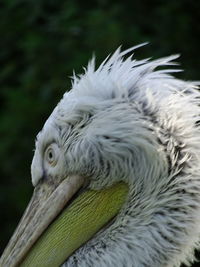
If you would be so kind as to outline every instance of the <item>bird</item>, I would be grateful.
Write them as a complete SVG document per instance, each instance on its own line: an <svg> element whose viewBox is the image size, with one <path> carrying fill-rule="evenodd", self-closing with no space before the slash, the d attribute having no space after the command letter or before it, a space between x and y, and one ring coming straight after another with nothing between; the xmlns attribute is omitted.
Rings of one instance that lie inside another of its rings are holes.
<svg viewBox="0 0 200 267"><path fill-rule="evenodd" d="M200 248L200 101L199 82L182 80L175 77L174 72L178 72L176 60L180 55L173 55L157 59L147 59L137 60L133 57L137 49L145 44L141 44L122 51L120 47L96 68L94 56L89 62L83 73L72 77L72 88L64 94L37 136L31 170L32 183L34 187L33 196L15 232L1 258L0 263L2 267L26 266L101 267L177 267L183 264L189 266L195 261L194 250Z"/></svg>

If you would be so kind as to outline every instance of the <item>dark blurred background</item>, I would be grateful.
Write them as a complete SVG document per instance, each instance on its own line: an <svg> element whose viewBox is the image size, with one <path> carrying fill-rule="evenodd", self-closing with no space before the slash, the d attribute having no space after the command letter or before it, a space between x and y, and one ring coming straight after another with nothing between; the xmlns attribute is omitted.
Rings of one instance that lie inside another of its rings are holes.
<svg viewBox="0 0 200 267"><path fill-rule="evenodd" d="M121 44L124 49L142 42L150 41L150 45L139 49L136 53L136 58L151 57L155 58L176 53L182 54L179 60L185 71L177 77L192 80L200 79L199 41L200 33L200 1L184 0L152 1L144 0L116 1L100 0L88 1L76 0L70 1L62 0L58 1L52 0L1 0L0 5L0 131L1 140L0 151L0 228L0 250L2 251L17 224L32 193L30 174L30 165L33 154L34 140L36 135L65 91L70 89L71 83L69 78L75 69L79 74L95 51L97 63L101 62L107 55L115 50Z"/></svg>

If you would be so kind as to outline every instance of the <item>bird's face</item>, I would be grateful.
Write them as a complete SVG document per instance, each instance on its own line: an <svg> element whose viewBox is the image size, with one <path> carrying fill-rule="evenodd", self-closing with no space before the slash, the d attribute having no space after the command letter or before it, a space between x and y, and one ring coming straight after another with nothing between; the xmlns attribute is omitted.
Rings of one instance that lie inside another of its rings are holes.
<svg viewBox="0 0 200 267"><path fill-rule="evenodd" d="M150 129L143 120L143 115L139 110L138 104L130 101L127 95L118 91L109 90L102 94L94 88L88 95L77 89L65 94L64 97L55 109L45 124L42 130L37 137L35 151L31 167L32 181L35 188L32 199L21 221L4 254L3 265L16 266L20 264L24 266L59 266L79 247L89 239L119 213L120 207L126 203L128 191L133 191L136 183L141 184L140 178L143 172L143 168L149 169L161 165L160 171L165 170L165 164L160 164L164 159L159 154L163 151L158 149L158 145ZM49 261L49 253L56 254L53 261ZM155 158L151 163L149 158ZM51 243L55 239L57 243ZM46 237L42 234L47 232ZM48 245L51 245L47 250Z"/></svg>
<svg viewBox="0 0 200 267"><path fill-rule="evenodd" d="M123 111L125 103L114 103L106 101L102 101L98 104L87 107L81 105L83 99L79 98L79 104L71 110L67 108L63 109L62 103L54 111L45 124L42 130L38 135L36 141L36 146L31 167L32 181L35 188L33 197L27 209L25 217L21 222L14 236L8 252L11 256L8 261L9 266L15 266L20 263L23 266L29 266L30 261L33 266L37 266L38 262L44 266L49 265L47 258L43 259L34 259L37 252L31 253L31 257L25 258L35 243L51 223L62 211L66 210L65 217L65 222L61 228L67 230L65 243L68 244L62 249L58 245L55 260L51 262L51 266L58 266L66 260L71 253L95 234L100 229L110 221L119 212L120 208L125 202L128 190L127 184L128 172L131 170L124 167L130 164L128 153L133 153L133 151L129 151L129 134L132 127L127 116L129 112L127 109ZM62 240L63 230L59 232L52 230L50 239L60 236ZM86 211L82 217L77 213L76 203L79 203L79 210L82 206ZM120 127L126 131L120 136L120 129L118 124L119 118L122 121ZM70 103L71 99L70 97L65 104ZM52 252L56 247L51 247ZM114 115L112 109L116 109ZM121 143L122 137L125 141ZM73 203L76 200L74 209ZM25 240L29 240L25 245ZM79 237L77 241L77 234ZM49 253L45 255L48 257Z"/></svg>
<svg viewBox="0 0 200 267"><path fill-rule="evenodd" d="M175 245L189 239L181 239L182 232L187 233L188 227L176 235L173 234L181 218L179 209L173 208L177 203L186 215L182 192L186 192L186 179L190 179L191 168L184 173L190 174L183 178L183 183L174 177L179 174L188 158L189 150L182 151L186 146L184 137L195 131L196 110L193 103L188 104L188 110L181 112L179 106L190 102L176 92L181 88L189 88L187 84L171 79L163 72L151 72L155 67L161 64L167 64L174 57L144 64L147 61L135 62L129 58L122 63L121 55L118 50L106 63L104 62L96 72L92 62L88 67L86 74L79 79L75 78L72 91L66 93L45 124L42 130L37 136L35 151L31 167L32 182L34 187L34 193L22 219L0 261L0 266L41 266L56 267L67 261L71 267L70 257L79 248L83 248L81 256L85 256L85 251L89 253L84 266L96 266L87 262L91 262L89 250L96 245L100 249L95 254L97 258L107 246L116 248L121 244L120 256L124 253L123 260L120 264L117 257L112 263L110 258L105 256L104 266L113 266L113 262L121 266L130 259L136 266L140 266L144 263L143 256L139 257L143 252L143 242L145 245L146 265L152 260L151 266L166 266L176 249ZM196 194L189 194L185 197L191 200L192 206L188 213L195 207L193 197L198 195L195 187L191 189ZM194 148L196 144L195 138L188 139L192 142L187 146ZM107 231L107 241L98 238ZM198 153L194 152L190 157L194 162ZM185 132L184 123L185 119L190 122ZM189 116L191 110L195 110L194 115ZM90 243L93 239L100 242ZM110 248L110 257L114 255ZM159 92L160 87L166 91ZM171 242L172 238L176 238L175 242ZM165 249L169 256L165 256ZM166 260L162 265L161 260ZM92 245L87 247L88 242ZM156 259L157 265L153 264ZM180 225L184 227L181 220Z"/></svg>
<svg viewBox="0 0 200 267"><path fill-rule="evenodd" d="M122 181L133 186L137 182L138 178L144 171L142 166L146 166L146 169L155 168L158 173L163 173L167 166L163 147L157 142L154 130L151 126L148 121L144 120L142 112L140 111L137 103L129 103L129 99L122 97L111 99L105 99L98 101L94 99L82 97L71 93L65 94L65 98L61 101L45 124L42 130L37 136L35 153L33 159L31 169L33 186L36 186L40 181L51 180L58 184L69 175L77 175L84 176L84 182L90 189L99 190L103 188L111 186L115 183ZM78 99L76 105L70 105L74 98ZM138 161L144 161L139 165Z"/></svg>
<svg viewBox="0 0 200 267"><path fill-rule="evenodd" d="M38 262L44 266L48 263L47 259L50 252L56 250L56 255L50 266L57 266L64 262L71 253L94 235L97 231L108 223L119 212L120 208L127 200L128 187L134 190L135 182L134 177L138 178L144 170L139 169L139 161L144 161L142 165L148 168L148 158L154 157L153 164L158 164L162 157L158 156L157 146L152 135L150 139L151 132L142 121L142 116L133 103L129 105L124 98L108 99L93 103L90 97L87 101L84 97L77 98L79 103L73 104L73 94L69 92L56 108L37 137L36 146L31 168L32 182L35 187L34 195L26 214L17 230L9 252L12 256L9 262L10 267L20 263L24 266L31 264L36 267ZM48 239L59 238L67 245L62 248L58 245L53 246L52 241L43 241L39 247L47 248L47 243L52 244L44 258L36 258L38 248L36 242L47 228L53 219L57 226L53 226L53 230L49 230ZM82 205L87 209L82 217L77 213L76 204L73 208L74 198L79 204L79 210ZM59 219L55 220L62 211L65 218L64 223L59 223ZM30 241L21 250L21 245L26 240ZM63 229L67 229L67 233L63 233ZM139 160L138 153L142 156ZM31 249L35 243L35 249ZM72 235L74 231L76 238ZM59 225L60 230L56 231Z"/></svg>

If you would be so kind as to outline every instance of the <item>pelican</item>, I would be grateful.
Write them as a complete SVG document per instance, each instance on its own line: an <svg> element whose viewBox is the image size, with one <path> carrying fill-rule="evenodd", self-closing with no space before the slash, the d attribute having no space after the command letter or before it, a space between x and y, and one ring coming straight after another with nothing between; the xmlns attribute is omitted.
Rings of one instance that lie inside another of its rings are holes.
<svg viewBox="0 0 200 267"><path fill-rule="evenodd" d="M120 47L96 69L94 57L89 63L83 75L73 75L71 91L65 93L62 99L55 108L37 137L35 150L31 168L32 181L34 192L31 200L16 230L0 260L1 267L41 267L72 266L85 267L177 267L183 263L189 266L194 260L194 249L199 249L200 233L200 117L198 82L189 82L178 79L173 76L176 55L154 60L149 59L133 60L133 52L138 46L121 52Z"/></svg>

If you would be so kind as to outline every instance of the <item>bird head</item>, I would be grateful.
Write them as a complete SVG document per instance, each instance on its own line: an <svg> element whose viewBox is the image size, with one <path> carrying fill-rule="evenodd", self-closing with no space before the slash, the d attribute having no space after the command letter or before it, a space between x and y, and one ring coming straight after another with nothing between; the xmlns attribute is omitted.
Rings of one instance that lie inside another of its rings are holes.
<svg viewBox="0 0 200 267"><path fill-rule="evenodd" d="M48 119L36 139L35 151L31 167L32 183L35 188L32 199L22 219L1 260L3 266L58 266L65 262L66 266L178 266L183 262L187 263L193 259L193 251L199 240L200 226L200 182L199 178L200 166L200 130L198 126L199 114L198 100L199 94L195 83L175 79L170 74L173 70L154 70L163 65L173 65L177 55L152 61L147 60L135 61L132 57L122 58L135 47L123 52L118 50L95 70L95 62L93 58L83 75L73 77L72 90L65 94Z"/></svg>

